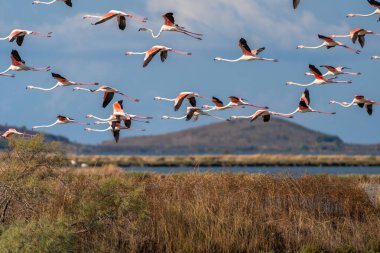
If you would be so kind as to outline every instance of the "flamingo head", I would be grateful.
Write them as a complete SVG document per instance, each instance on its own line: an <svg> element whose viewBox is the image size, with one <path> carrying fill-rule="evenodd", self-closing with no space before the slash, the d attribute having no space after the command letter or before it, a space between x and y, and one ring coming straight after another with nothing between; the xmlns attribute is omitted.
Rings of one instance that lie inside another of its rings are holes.
<svg viewBox="0 0 380 253"><path fill-rule="evenodd" d="M169 119L169 116L162 116L161 119Z"/></svg>
<svg viewBox="0 0 380 253"><path fill-rule="evenodd" d="M356 15L352 13L350 13L346 15L347 19L349 17L354 17Z"/></svg>
<svg viewBox="0 0 380 253"><path fill-rule="evenodd" d="M214 57L214 61L219 61L223 59L220 57L216 57L215 59Z"/></svg>
<svg viewBox="0 0 380 253"><path fill-rule="evenodd" d="M91 129L89 128L85 128L84 131L91 131Z"/></svg>
<svg viewBox="0 0 380 253"><path fill-rule="evenodd" d="M86 118L93 118L94 116L92 114L88 114L87 113Z"/></svg>
<svg viewBox="0 0 380 253"><path fill-rule="evenodd" d="M139 28L138 32L139 31L147 31L147 28Z"/></svg>
<svg viewBox="0 0 380 253"><path fill-rule="evenodd" d="M306 47L303 45L298 45L296 49L302 49Z"/></svg>
<svg viewBox="0 0 380 253"><path fill-rule="evenodd" d="M338 103L336 101L332 100L328 102L330 103L328 104L333 104Z"/></svg>

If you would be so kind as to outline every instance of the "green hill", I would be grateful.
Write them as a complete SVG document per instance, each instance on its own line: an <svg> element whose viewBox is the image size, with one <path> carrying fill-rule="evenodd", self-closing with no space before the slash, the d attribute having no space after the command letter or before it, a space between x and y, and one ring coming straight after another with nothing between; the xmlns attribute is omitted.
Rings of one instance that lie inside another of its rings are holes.
<svg viewBox="0 0 380 253"><path fill-rule="evenodd" d="M259 122L251 123L246 120L240 120L229 122L217 123L176 132L160 135L124 138L120 140L118 144L108 141L97 147L102 151L106 153L155 154L182 154L221 153L285 153L319 153L346 150L351 150L339 137L314 131L289 121L279 119L275 119L268 123Z"/></svg>

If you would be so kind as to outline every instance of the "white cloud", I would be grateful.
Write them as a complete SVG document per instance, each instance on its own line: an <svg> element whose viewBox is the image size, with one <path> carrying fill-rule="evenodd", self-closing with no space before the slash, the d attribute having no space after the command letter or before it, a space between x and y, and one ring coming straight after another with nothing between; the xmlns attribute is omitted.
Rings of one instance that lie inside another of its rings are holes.
<svg viewBox="0 0 380 253"><path fill-rule="evenodd" d="M186 1L166 0L148 0L147 5L147 9L152 15L156 15L171 11L175 12L176 22L186 26L196 31L202 31L210 36L230 38L235 39L241 36L246 36L248 40L261 44L275 43L280 48L286 48L293 47L300 43L316 41L317 37L312 37L311 31L317 30L328 35L334 31L343 29L348 30L347 26L343 22L335 25L331 25L320 19L310 12L307 11L295 13L291 6L290 1L278 0L259 0L255 1L249 0L215 0L211 1L199 0ZM219 41L213 41L214 44Z"/></svg>

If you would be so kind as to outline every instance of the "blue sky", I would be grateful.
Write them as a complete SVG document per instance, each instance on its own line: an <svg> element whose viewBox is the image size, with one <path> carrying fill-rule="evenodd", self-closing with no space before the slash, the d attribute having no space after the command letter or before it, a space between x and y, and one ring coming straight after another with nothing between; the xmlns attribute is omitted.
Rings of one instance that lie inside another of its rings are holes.
<svg viewBox="0 0 380 253"><path fill-rule="evenodd" d="M313 78L304 76L309 63L318 66L322 64L351 67L353 71L360 71L364 75L352 78L354 84L317 86L310 88L312 108L328 111L336 111L337 115L298 114L292 121L312 129L339 136L348 143L380 143L380 108L375 108L372 117L355 107L347 109L328 104L328 100L351 101L355 94L362 94L373 100L380 101L379 85L377 78L380 61L371 61L370 56L379 55L380 36L367 36L367 45L358 56L341 48L313 50L295 50L297 44L320 45L317 34L347 34L351 29L359 27L380 32L380 24L376 22L377 17L363 18L345 18L347 13L369 13L374 10L366 1L346 0L343 5L340 1L325 0L317 1L303 0L296 12L292 9L291 1L281 0L216 0L212 1L196 0L153 0L139 1L111 0L73 0L73 9L61 3L50 5L32 5L30 0L9 1L1 0L0 17L0 37L5 37L14 28L28 29L44 32L53 32L53 38L26 37L23 47L4 41L0 41L0 69L6 69L10 62L9 55L12 49L17 49L24 60L31 66L52 66L52 70L74 81L93 82L113 86L130 95L142 99L139 103L125 101L125 111L134 114L154 116L150 125L135 124L134 127L146 127L146 134L158 134L211 123L214 119L202 118L197 122L172 121L160 120L161 115L183 116L185 107L179 112L174 113L171 103L153 101L154 96L175 97L180 91L194 91L208 97L215 96L226 102L229 95L241 96L253 103L270 106L271 110L286 113L294 111L303 88L285 85L286 81L308 83ZM111 113L113 107L101 108L101 94L92 94L85 92L73 92L71 88L63 88L48 92L24 89L29 84L48 87L56 83L47 72L16 72L16 78L0 77L3 94L0 104L1 124L31 127L37 125L53 123L55 115L62 114L83 121L88 113L103 117ZM149 18L146 24L135 21L128 21L126 31L119 31L115 20L96 26L90 25L91 21L81 19L84 14L103 14L112 9L124 11ZM181 34L166 33L154 40L149 33L137 31L140 26L150 27L156 32L163 25L161 15L170 11L175 13L176 22L192 31L204 34L204 41L199 41ZM245 37L251 48L266 46L263 57L278 58L280 63L262 62L240 62L236 63L214 62L213 57L238 58L242 54L237 45L240 37ZM81 125L69 124L47 129L49 133L64 135L75 141L83 143L96 143L111 139L111 133L86 133ZM169 59L163 64L155 58L147 68L142 68L143 56L125 56L125 51L144 51L158 44L193 53L191 57L173 54L169 54ZM247 115L255 112L250 108L239 110L218 112L214 114L227 117L233 114ZM122 137L140 133L124 131ZM343 38L339 40L352 46L349 40ZM341 76L341 80L350 79L350 76Z"/></svg>

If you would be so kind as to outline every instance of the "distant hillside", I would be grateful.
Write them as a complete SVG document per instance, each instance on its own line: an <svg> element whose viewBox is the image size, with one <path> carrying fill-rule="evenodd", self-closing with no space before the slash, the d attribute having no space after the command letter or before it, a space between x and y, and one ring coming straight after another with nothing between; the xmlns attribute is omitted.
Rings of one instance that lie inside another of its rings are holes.
<svg viewBox="0 0 380 253"><path fill-rule="evenodd" d="M191 128L191 129L162 135L122 138L118 144L108 141L97 147L95 152L104 153L143 154L198 154L205 153L218 154L228 153L232 154L243 153L323 153L332 152L336 153L347 152L351 152L356 153L360 151L378 153L380 149L379 145L349 145L344 143L339 137L314 131L289 121L279 119L275 119L269 123L264 123L260 121L252 123L246 120L239 120L230 122L216 123L204 126Z"/></svg>

